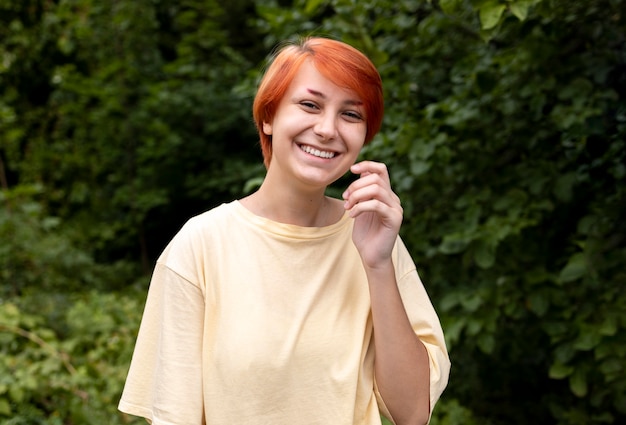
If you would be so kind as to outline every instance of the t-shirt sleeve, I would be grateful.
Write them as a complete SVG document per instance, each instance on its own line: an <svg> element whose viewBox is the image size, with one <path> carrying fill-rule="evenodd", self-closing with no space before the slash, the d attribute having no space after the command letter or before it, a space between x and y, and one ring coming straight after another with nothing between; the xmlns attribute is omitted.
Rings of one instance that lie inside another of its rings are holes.
<svg viewBox="0 0 626 425"><path fill-rule="evenodd" d="M396 277L398 286L407 315L415 333L424 345L429 355L430 375L430 413L431 415L435 405L447 385L451 366L442 328L437 314L416 269L415 265L408 251L399 237L395 251L394 261L396 269Z"/></svg>
<svg viewBox="0 0 626 425"><path fill-rule="evenodd" d="M124 390L118 407L123 412L145 418L154 425L200 425L204 423L202 381L202 338L204 314L204 299L200 288L165 265L158 261L154 271L138 336Z"/></svg>

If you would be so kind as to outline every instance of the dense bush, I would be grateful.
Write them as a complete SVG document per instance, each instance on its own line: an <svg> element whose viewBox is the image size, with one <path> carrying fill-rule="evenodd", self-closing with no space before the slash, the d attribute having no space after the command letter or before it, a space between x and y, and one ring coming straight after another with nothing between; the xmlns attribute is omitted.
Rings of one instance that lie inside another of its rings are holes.
<svg viewBox="0 0 626 425"><path fill-rule="evenodd" d="M117 411L117 405L128 366L143 304L143 294L106 294L99 292L91 292L80 296L50 295L44 307L51 310L45 314L28 313L18 305L5 302L0 305L0 346L2 353L0 360L0 416L3 424L105 424L146 423L142 420L133 420ZM31 300L26 297L20 301L26 304Z"/></svg>

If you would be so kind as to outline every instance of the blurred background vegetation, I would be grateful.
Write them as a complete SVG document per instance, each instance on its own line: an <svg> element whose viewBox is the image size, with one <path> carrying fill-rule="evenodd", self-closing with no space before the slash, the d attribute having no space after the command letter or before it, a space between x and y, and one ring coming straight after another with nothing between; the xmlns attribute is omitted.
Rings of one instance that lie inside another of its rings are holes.
<svg viewBox="0 0 626 425"><path fill-rule="evenodd" d="M386 115L383 130L362 156L386 162L405 209L403 235L443 322L453 366L449 387L434 412L433 425L616 424L626 421L626 16L626 0L435 0L0 0L0 424L121 424L143 422L116 412L155 257L189 217L252 191L264 174L250 109L255 87L269 51L280 41L304 34L326 35L349 42L369 55L382 73L386 92Z"/></svg>

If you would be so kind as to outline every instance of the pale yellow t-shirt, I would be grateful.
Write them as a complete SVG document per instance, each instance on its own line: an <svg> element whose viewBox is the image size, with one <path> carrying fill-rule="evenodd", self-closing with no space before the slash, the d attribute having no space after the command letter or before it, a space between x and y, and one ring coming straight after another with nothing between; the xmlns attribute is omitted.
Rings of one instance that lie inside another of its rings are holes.
<svg viewBox="0 0 626 425"><path fill-rule="evenodd" d="M278 223L255 215L236 200L191 219L172 240L157 261L131 365L119 407L121 411L146 418L156 425L217 425L380 424L380 412L389 415L374 382L374 354L368 285L360 258L351 238L353 221L347 214L336 224L318 229ZM406 249L399 238L393 254L399 288L414 330L427 348L430 358L430 401L432 409L447 383L450 364L440 323Z"/></svg>

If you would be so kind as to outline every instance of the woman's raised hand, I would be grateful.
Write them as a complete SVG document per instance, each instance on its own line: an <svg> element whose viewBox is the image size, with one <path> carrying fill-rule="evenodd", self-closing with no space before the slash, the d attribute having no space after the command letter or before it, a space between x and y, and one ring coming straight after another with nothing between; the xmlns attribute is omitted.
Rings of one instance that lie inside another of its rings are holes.
<svg viewBox="0 0 626 425"><path fill-rule="evenodd" d="M370 161L363 161L353 165L350 169L353 173L361 175L343 192L344 206L355 219L353 231L353 241L366 267L375 268L382 265L391 259L391 253L397 237L403 217L403 211L399 198L392 190L386 164Z"/></svg>

